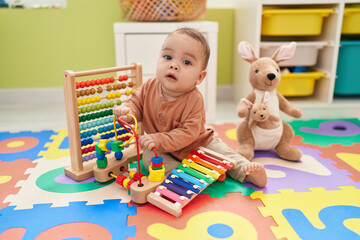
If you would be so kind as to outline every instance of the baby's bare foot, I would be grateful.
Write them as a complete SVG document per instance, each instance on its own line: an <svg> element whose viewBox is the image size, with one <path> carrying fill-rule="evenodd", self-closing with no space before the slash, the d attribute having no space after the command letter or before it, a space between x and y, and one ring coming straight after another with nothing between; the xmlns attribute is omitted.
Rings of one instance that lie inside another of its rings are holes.
<svg viewBox="0 0 360 240"><path fill-rule="evenodd" d="M265 169L263 165L259 163L255 162L250 162L248 163L242 167L242 171L247 175L245 179L245 181L250 182L260 187L265 187L267 183L267 177Z"/></svg>

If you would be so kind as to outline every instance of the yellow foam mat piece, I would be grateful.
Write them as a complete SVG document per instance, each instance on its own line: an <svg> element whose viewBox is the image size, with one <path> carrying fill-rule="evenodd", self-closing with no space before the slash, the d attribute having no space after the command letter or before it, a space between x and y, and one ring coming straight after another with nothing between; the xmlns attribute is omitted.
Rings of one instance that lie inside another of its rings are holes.
<svg viewBox="0 0 360 240"><path fill-rule="evenodd" d="M360 154L344 153L337 153L339 154L335 155L345 162L354 168L358 171L360 172L360 163L359 158L360 160Z"/></svg>
<svg viewBox="0 0 360 240"><path fill-rule="evenodd" d="M343 205L355 206L360 207L360 190L352 186L345 186L343 187L338 187L342 190L327 191L322 188L309 188L310 192L295 192L291 189L287 190L279 190L280 194L265 194L261 191L257 191L250 195L252 199L260 199L263 203L265 207L258 207L263 217L272 216L275 221L278 225L278 227L270 227L274 234L278 239L282 238L293 239L300 239L294 230L281 212L285 209L298 209L306 216L314 227L321 229L325 228L325 226L320 220L318 216L319 213L322 209L330 206ZM349 221L348 225L354 229L354 221Z"/></svg>
<svg viewBox="0 0 360 240"><path fill-rule="evenodd" d="M170 239L174 240L195 239L208 239L206 240L219 239L215 236L212 236L207 229L215 224L222 224L226 225L234 230L232 235L225 239L232 240L237 240L246 239L248 240L257 239L257 232L253 225L245 218L241 216L237 215L233 213L221 211L211 211L209 212L201 213L194 216L188 220L187 224L185 229L176 229L169 226L165 224L159 223L153 224L149 226L147 230L149 234L157 239L164 240Z"/></svg>
<svg viewBox="0 0 360 240"><path fill-rule="evenodd" d="M60 146L64 139L68 136L68 132L67 129L64 129L56 131L58 134L51 137L52 140L53 138L53 142L50 142L44 145L48 148L47 149L46 151L41 151L38 155L44 157L42 158L51 159L61 159L59 158L70 156L70 152L69 149L59 149Z"/></svg>

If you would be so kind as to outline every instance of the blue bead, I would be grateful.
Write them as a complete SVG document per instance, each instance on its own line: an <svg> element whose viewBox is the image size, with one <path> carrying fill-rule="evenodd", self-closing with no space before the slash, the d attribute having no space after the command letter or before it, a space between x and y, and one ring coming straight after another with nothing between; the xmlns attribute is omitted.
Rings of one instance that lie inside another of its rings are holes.
<svg viewBox="0 0 360 240"><path fill-rule="evenodd" d="M95 129L92 130L92 135L96 135L97 134L97 130Z"/></svg>
<svg viewBox="0 0 360 240"><path fill-rule="evenodd" d="M151 162L155 163L159 163L163 162L163 158L159 156L159 157L156 158L156 157L151 158Z"/></svg>
<svg viewBox="0 0 360 240"><path fill-rule="evenodd" d="M115 152L115 157L117 160L121 160L123 156L123 155L122 151L118 151L120 152Z"/></svg>
<svg viewBox="0 0 360 240"><path fill-rule="evenodd" d="M96 153L96 155L97 159L102 160L105 158L105 154L100 154Z"/></svg>
<svg viewBox="0 0 360 240"><path fill-rule="evenodd" d="M106 143L106 148L109 150L111 150L111 142L113 141L110 141Z"/></svg>

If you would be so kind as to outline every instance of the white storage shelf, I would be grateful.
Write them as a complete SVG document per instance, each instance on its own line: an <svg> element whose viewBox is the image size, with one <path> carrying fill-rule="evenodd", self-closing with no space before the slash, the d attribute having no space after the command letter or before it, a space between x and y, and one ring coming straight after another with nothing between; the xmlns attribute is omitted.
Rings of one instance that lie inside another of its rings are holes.
<svg viewBox="0 0 360 240"><path fill-rule="evenodd" d="M313 95L304 97L287 97L291 102L302 109L304 113L304 118L329 117L360 117L360 98L353 97L339 100L333 96L336 76L336 70L342 23L345 4L350 3L360 3L360 0L300 0L296 1L280 0L240 0L238 6L236 7L235 40L234 44L236 49L239 42L244 40L250 42L253 46L256 54L265 56L270 54L270 48L282 42L287 42L296 41L298 46L296 55L302 54L309 57L307 65L302 62L301 66L311 66L315 69L326 73L326 76L316 81ZM320 35L314 36L261 36L262 18L262 14L263 8L306 8L329 8L334 9L333 13L323 19L322 31ZM241 59L238 54L234 54L234 101L237 102L251 91L251 87L248 80L249 63ZM303 47L307 47L313 45L317 50L317 54L316 59L313 59L312 53L305 53ZM284 63L280 65L285 67L288 63ZM293 61L300 60L295 56ZM289 66L294 64L294 62L290 62ZM327 113L322 110L326 109ZM308 111L309 115L305 115ZM334 111L337 109L341 111Z"/></svg>
<svg viewBox="0 0 360 240"><path fill-rule="evenodd" d="M143 22L123 22L114 24L115 42L115 49L116 65L126 65L135 62L141 63L143 66L143 81L146 81L150 77L155 76L157 59L164 41L168 34L181 27L189 27L197 29L204 34L204 35L208 40L211 52L207 69L208 74L205 80L198 86L204 98L205 103L207 120L212 122L216 117L216 94L217 72L217 52L218 30L218 22L202 21L195 21L193 22L159 22L155 23Z"/></svg>

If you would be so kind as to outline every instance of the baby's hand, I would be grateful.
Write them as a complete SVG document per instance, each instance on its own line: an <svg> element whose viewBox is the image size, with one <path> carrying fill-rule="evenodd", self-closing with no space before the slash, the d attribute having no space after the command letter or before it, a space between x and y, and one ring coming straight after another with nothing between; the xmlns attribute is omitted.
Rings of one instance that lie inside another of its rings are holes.
<svg viewBox="0 0 360 240"><path fill-rule="evenodd" d="M122 120L126 122L126 123L130 123L132 122L132 118L131 117L126 115L126 114L130 113L130 108L125 106L120 106L113 109L113 114L118 117Z"/></svg>
<svg viewBox="0 0 360 240"><path fill-rule="evenodd" d="M147 149L151 149L150 150L155 147L155 143L153 139L150 134L145 134L147 135L144 135L139 138L139 142L142 147Z"/></svg>

